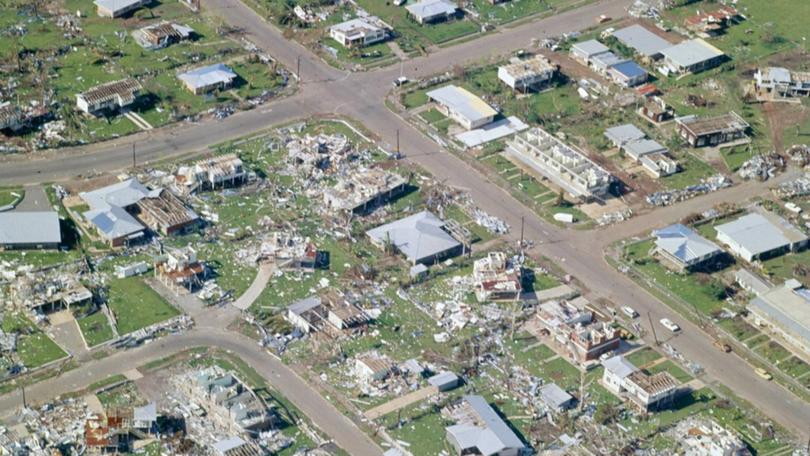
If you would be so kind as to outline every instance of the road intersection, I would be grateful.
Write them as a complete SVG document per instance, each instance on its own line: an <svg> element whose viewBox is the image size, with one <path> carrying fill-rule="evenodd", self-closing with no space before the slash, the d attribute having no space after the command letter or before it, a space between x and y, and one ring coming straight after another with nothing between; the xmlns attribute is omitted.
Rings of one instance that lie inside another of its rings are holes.
<svg viewBox="0 0 810 456"><path fill-rule="evenodd" d="M810 416L810 407L781 387L757 377L744 360L713 348L711 338L604 261L604 250L613 242L681 219L684 215L705 210L720 202L738 203L767 191L762 184L743 184L644 215L612 228L589 231L566 230L548 223L458 158L443 149L385 107L384 100L400 70L399 66L361 73L345 73L328 66L300 44L284 39L282 33L237 0L211 0L206 7L243 31L254 42L289 68L295 68L301 59L301 80L299 93L250 111L239 113L221 121L183 125L90 146L40 153L39 160L10 160L0 166L0 181L12 183L57 181L93 170L108 171L123 169L132 164L132 146L134 142L139 163L189 155L206 149L208 145L253 133L271 126L315 115L341 115L355 119L389 145L395 143L398 134L404 156L449 185L467 190L480 208L518 227L524 219L527 237L537 242L534 252L551 259L586 286L592 298L602 297L620 305L630 305L655 319L666 316L684 328L683 334L667 342L705 369L704 381L718 381L780 424L800 435L806 434ZM429 76L461 64L499 56L508 51L528 47L533 39L588 28L601 13L615 18L623 16L631 0L604 0L454 46L403 63L402 72L412 79ZM196 344L209 344L230 349L253 364L263 365L274 384L344 448L347 440L362 442L369 440L354 426L345 427L349 420L318 411L320 396L309 407L296 389L312 390L300 378L276 377L285 367L264 353L260 358L256 344L245 342L221 328L207 332L200 326L187 335L170 337L160 342L168 352ZM132 362L143 361L154 355L155 348L146 347L122 355ZM365 444L350 454L375 454ZM11 399L7 396L0 398L0 410ZM49 393L53 390L34 385Z"/></svg>

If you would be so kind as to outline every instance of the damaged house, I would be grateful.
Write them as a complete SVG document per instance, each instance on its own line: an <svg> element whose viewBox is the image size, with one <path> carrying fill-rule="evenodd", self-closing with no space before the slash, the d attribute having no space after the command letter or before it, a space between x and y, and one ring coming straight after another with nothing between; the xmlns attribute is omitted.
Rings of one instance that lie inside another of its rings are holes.
<svg viewBox="0 0 810 456"><path fill-rule="evenodd" d="M0 130L15 131L20 130L23 126L23 116L19 107L9 102L0 103Z"/></svg>
<svg viewBox="0 0 810 456"><path fill-rule="evenodd" d="M456 424L445 428L447 440L455 450L457 455L517 456L529 454L530 449L526 447L512 429L487 402L482 396L469 395L463 397L460 403L444 410L443 414L448 415Z"/></svg>
<svg viewBox="0 0 810 456"><path fill-rule="evenodd" d="M280 268L301 270L307 272L311 272L318 268L328 266L328 254L318 250L316 245L307 236L306 238L292 234L279 232L273 232L263 240L259 248L258 262L267 261L273 261Z"/></svg>
<svg viewBox="0 0 810 456"><path fill-rule="evenodd" d="M566 350L573 360L582 363L597 359L603 354L619 348L620 342L619 331L606 322L597 322L593 312L586 308L587 301L583 298L578 298L570 301L562 300L553 300L542 303L537 310L536 317L542 327L549 331L555 343Z"/></svg>
<svg viewBox="0 0 810 456"><path fill-rule="evenodd" d="M137 30L132 33L136 41L144 48L150 50L154 50L161 49L178 42L191 39L195 31L189 27L171 22L161 22L161 23L150 25Z"/></svg>
<svg viewBox="0 0 810 456"><path fill-rule="evenodd" d="M695 115L680 117L675 120L678 127L678 131L681 137L688 142L690 146L695 147L713 146L734 141L745 138L750 125L736 113L732 111L724 115L712 117L700 117Z"/></svg>
<svg viewBox="0 0 810 456"><path fill-rule="evenodd" d="M513 61L506 65L503 65L498 68L498 78L508 86L513 89L524 93L531 90L539 90L549 85L552 81L558 69L557 65L552 63L545 57L540 54L530 59Z"/></svg>
<svg viewBox="0 0 810 456"><path fill-rule="evenodd" d="M769 67L762 69L758 69L754 75L754 82L758 91L777 95L781 97L805 97L810 96L810 72L793 71L782 67Z"/></svg>
<svg viewBox="0 0 810 456"><path fill-rule="evenodd" d="M94 87L87 91L77 94L77 105L78 109L87 114L94 115L99 115L109 112L111 113L130 106L134 104L142 89L141 84L136 80L132 78L128 78L109 82Z"/></svg>
<svg viewBox="0 0 810 456"><path fill-rule="evenodd" d="M187 247L182 249L175 249L164 255L159 256L155 259L154 270L155 275L161 282L175 293L182 289L186 289L190 292L200 287L206 278L207 270L204 264L198 261L196 252L192 247Z"/></svg>
<svg viewBox="0 0 810 456"><path fill-rule="evenodd" d="M286 317L289 322L298 329L305 333L322 333L331 337L338 337L344 332L367 327L370 318L363 309L347 300L334 291L330 291L323 296L311 296L293 303L288 307Z"/></svg>
<svg viewBox="0 0 810 456"><path fill-rule="evenodd" d="M405 190L407 183L406 179L398 174L377 168L365 168L353 172L348 176L339 180L334 187L327 189L323 192L324 202L328 210L341 211L356 213L365 213L370 209L401 194Z"/></svg>
<svg viewBox="0 0 810 456"><path fill-rule="evenodd" d="M184 194L192 194L200 190L233 187L243 184L247 178L247 173L241 159L233 153L200 160L189 166L183 166L178 169L175 177L176 187Z"/></svg>
<svg viewBox="0 0 810 456"><path fill-rule="evenodd" d="M506 254L502 252L491 252L484 258L475 261L473 267L473 274L476 298L479 302L494 301L514 301L519 299L522 290L520 268L510 265Z"/></svg>
<svg viewBox="0 0 810 456"><path fill-rule="evenodd" d="M604 371L601 383L610 391L622 398L626 399L644 413L665 408L671 405L679 392L679 383L670 373L665 371L650 375L638 369L619 354L603 362Z"/></svg>
<svg viewBox="0 0 810 456"><path fill-rule="evenodd" d="M355 359L354 372L357 377L362 380L369 383L382 381L394 373L396 368L389 358L374 351L359 355Z"/></svg>
<svg viewBox="0 0 810 456"><path fill-rule="evenodd" d="M275 415L255 392L247 386L233 374L215 366L189 373L186 378L181 379L181 386L194 402L207 411L208 417L233 434L250 435L272 428L277 420Z"/></svg>
<svg viewBox="0 0 810 456"><path fill-rule="evenodd" d="M89 303L93 298L92 292L87 288L71 273L48 272L39 274L27 273L15 279L11 287L11 298L17 307L36 313L46 314L65 309L69 309L73 306Z"/></svg>
<svg viewBox="0 0 810 456"><path fill-rule="evenodd" d="M91 209L82 214L85 221L110 245L114 247L122 246L142 239L147 228L154 232L166 235L180 234L196 227L200 218L168 190L160 188L149 190L135 179L131 178L123 182L88 192L83 192L78 195Z"/></svg>
<svg viewBox="0 0 810 456"><path fill-rule="evenodd" d="M449 258L457 256L462 253L463 245L445 230L446 223L428 211L423 211L399 220L369 230L366 234L374 245L384 250L392 248L401 253L414 265L419 264L430 264Z"/></svg>

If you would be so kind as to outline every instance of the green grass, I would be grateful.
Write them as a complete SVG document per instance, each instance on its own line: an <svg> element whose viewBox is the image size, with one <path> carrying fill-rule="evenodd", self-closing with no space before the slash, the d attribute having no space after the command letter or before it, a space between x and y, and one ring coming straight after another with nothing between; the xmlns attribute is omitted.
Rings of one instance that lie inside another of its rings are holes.
<svg viewBox="0 0 810 456"><path fill-rule="evenodd" d="M532 0L513 0L500 4L494 5L488 0L473 0L473 6L480 16L477 20L484 22L495 24L504 24L528 17L543 12L550 11L553 5L569 3L571 0L559 0L548 2L544 2Z"/></svg>
<svg viewBox="0 0 810 456"><path fill-rule="evenodd" d="M22 362L27 368L31 369L39 367L53 361L63 358L67 355L59 346L22 314L18 314L6 313L2 322L3 331L7 333L17 333L20 335L17 343L17 354Z"/></svg>
<svg viewBox="0 0 810 456"><path fill-rule="evenodd" d="M87 388L88 391L95 391L103 388L117 383L126 381L126 377L122 374L116 374L90 384Z"/></svg>
<svg viewBox="0 0 810 456"><path fill-rule="evenodd" d="M793 271L797 266L810 264L810 250L806 250L796 253L791 253L763 261L763 269L768 277L775 283L779 283L791 278L796 278L806 286L810 286L810 277L805 277L794 275Z"/></svg>
<svg viewBox="0 0 810 456"><path fill-rule="evenodd" d="M791 356L791 357L784 359L777 364L778 368L792 377L796 378L804 376L810 372L810 365L795 356Z"/></svg>
<svg viewBox="0 0 810 456"><path fill-rule="evenodd" d="M109 283L109 297L108 304L116 319L119 334L124 335L153 324L161 322L178 315L178 311L164 300L160 295L145 283L142 279L135 277L121 279L112 279Z"/></svg>
<svg viewBox="0 0 810 456"><path fill-rule="evenodd" d="M777 342L769 341L754 348L754 351L767 359L772 363L775 364L790 357L790 352Z"/></svg>
<svg viewBox="0 0 810 456"><path fill-rule="evenodd" d="M425 90L418 90L409 92L404 95L402 101L404 106L408 109L412 109L423 105L428 103L429 99L426 93L431 90L429 89Z"/></svg>
<svg viewBox="0 0 810 456"><path fill-rule="evenodd" d="M742 165L742 164L756 155L753 149L746 146L738 146L734 147L721 149L721 154L727 166L732 172L736 172Z"/></svg>
<svg viewBox="0 0 810 456"><path fill-rule="evenodd" d="M445 437L445 427L453 423L446 422L442 416L430 407L421 406L412 406L403 410L401 416L409 418L408 422L401 427L397 426L397 416L396 412L384 417L380 420L391 428L387 431L393 438L409 443L408 449L413 455L437 456L443 452L450 452L450 448Z"/></svg>
<svg viewBox="0 0 810 456"><path fill-rule="evenodd" d="M88 347L92 347L112 339L114 335L112 329L109 325L107 318L101 311L97 311L92 314L78 319L77 322L87 343Z"/></svg>
<svg viewBox="0 0 810 456"><path fill-rule="evenodd" d="M0 188L0 207L6 206L11 204L18 200L18 196L13 195L16 194L22 196L26 193L20 188Z"/></svg>
<svg viewBox="0 0 810 456"><path fill-rule="evenodd" d="M532 374L542 378L549 382L553 382L565 390L571 390L577 388L580 383L580 371L566 360L562 358L556 358L550 361L544 362L534 361L525 366Z"/></svg>
<svg viewBox="0 0 810 456"><path fill-rule="evenodd" d="M669 373L675 377L679 382L684 383L688 382L694 378L688 373L680 367L670 360L666 360L647 369L646 369L650 374L654 374L665 371Z"/></svg>
<svg viewBox="0 0 810 456"><path fill-rule="evenodd" d="M660 182L667 188L673 190L677 190L700 183L701 179L705 179L718 173L712 166L689 153L683 153L681 154L675 154L681 170L674 174L660 178Z"/></svg>
<svg viewBox="0 0 810 456"><path fill-rule="evenodd" d="M742 341L753 337L760 333L757 329L739 317L735 317L737 318L720 320L717 324L736 339Z"/></svg>
<svg viewBox="0 0 810 456"><path fill-rule="evenodd" d="M663 357L661 355L661 354L652 349L653 348L645 347L627 356L626 359L634 365L640 368Z"/></svg>
<svg viewBox="0 0 810 456"><path fill-rule="evenodd" d="M540 344L538 340L533 336L526 332L518 332L513 339L508 340L506 345L518 364L525 366L544 361L556 355L549 347L544 344Z"/></svg>
<svg viewBox="0 0 810 456"><path fill-rule="evenodd" d="M446 116L434 108L424 111L418 115L427 123L432 124L440 121L446 119Z"/></svg>

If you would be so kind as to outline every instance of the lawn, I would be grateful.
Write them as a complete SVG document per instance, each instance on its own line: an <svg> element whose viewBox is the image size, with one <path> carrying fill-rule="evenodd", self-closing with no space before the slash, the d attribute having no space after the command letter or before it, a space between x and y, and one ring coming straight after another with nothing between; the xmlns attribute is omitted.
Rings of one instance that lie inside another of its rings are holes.
<svg viewBox="0 0 810 456"><path fill-rule="evenodd" d="M566 390L572 390L576 388L580 385L580 377L581 373L578 369L563 358L556 358L547 362L534 361L525 366L528 370L532 374L542 378L548 382L552 382Z"/></svg>
<svg viewBox="0 0 810 456"><path fill-rule="evenodd" d="M528 17L543 12L550 11L552 6L548 3L559 3L564 4L571 0L560 0L549 2L545 2L534 0L514 0L495 5L488 0L472 0L474 10L479 14L478 21L494 24L503 24Z"/></svg>
<svg viewBox="0 0 810 456"><path fill-rule="evenodd" d="M423 405L415 405L402 410L401 416L408 419L407 423L401 426L397 425L397 414L393 413L384 417L380 421L389 427L388 433L397 440L405 442L409 445L407 449L414 455L434 456L445 454L451 450L445 437L445 427L452 423L447 423L441 415L431 407Z"/></svg>
<svg viewBox="0 0 810 456"><path fill-rule="evenodd" d="M522 366L528 366L534 363L542 362L556 355L548 346L540 343L535 337L528 333L524 332L519 332L511 339L507 340L506 346L515 358L515 361Z"/></svg>
<svg viewBox="0 0 810 456"><path fill-rule="evenodd" d="M663 357L661 355L661 354L649 347L645 347L636 351L626 357L627 360L635 366L640 368Z"/></svg>
<svg viewBox="0 0 810 456"><path fill-rule="evenodd" d="M166 302L162 297L140 278L136 277L121 279L112 279L109 283L108 304L115 317L119 333L124 335L132 332L166 320L178 315L179 311Z"/></svg>
<svg viewBox="0 0 810 456"><path fill-rule="evenodd" d="M725 148L720 151L725 162L730 171L735 172L741 167L743 163L750 159L756 154L752 147L745 146L737 146L735 147Z"/></svg>
<svg viewBox="0 0 810 456"><path fill-rule="evenodd" d="M2 328L5 333L19 333L19 338L17 344L17 354L22 362L27 368L32 369L62 358L68 355L44 333L22 314L6 313L2 322Z"/></svg>
<svg viewBox="0 0 810 456"><path fill-rule="evenodd" d="M676 153L675 156L679 163L680 171L674 174L660 178L660 182L667 188L671 190L678 190L693 185L699 184L701 180L717 174L717 172L712 166L689 153Z"/></svg>
<svg viewBox="0 0 810 456"><path fill-rule="evenodd" d="M81 330L88 347L92 347L112 339L114 335L112 329L109 325L107 318L101 311L97 311L89 315L76 320Z"/></svg>
<svg viewBox="0 0 810 456"><path fill-rule="evenodd" d="M737 340L742 341L749 339L759 334L759 331L754 327L739 317L736 317L732 319L726 319L718 321L718 325L726 331Z"/></svg>
<svg viewBox="0 0 810 456"><path fill-rule="evenodd" d="M810 365L795 356L791 356L790 358L784 359L777 364L778 368L792 377L796 378L804 376L810 372Z"/></svg>
<svg viewBox="0 0 810 456"><path fill-rule="evenodd" d="M779 361L787 359L791 355L790 352L777 342L773 341L769 341L754 348L754 351L766 358L773 364L777 364Z"/></svg>
<svg viewBox="0 0 810 456"><path fill-rule="evenodd" d="M806 286L810 286L810 277L795 276L793 272L797 266L810 264L810 250L806 250L796 253L791 253L763 261L763 269L771 280L776 283L792 278L796 278Z"/></svg>
<svg viewBox="0 0 810 456"><path fill-rule="evenodd" d="M0 188L0 207L6 206L11 204L15 202L20 196L24 196L25 192L20 188Z"/></svg>
<svg viewBox="0 0 810 456"><path fill-rule="evenodd" d="M670 360L665 361L657 364L647 369L646 369L650 374L654 374L665 371L668 372L680 382L684 383L688 382L694 378L683 369Z"/></svg>

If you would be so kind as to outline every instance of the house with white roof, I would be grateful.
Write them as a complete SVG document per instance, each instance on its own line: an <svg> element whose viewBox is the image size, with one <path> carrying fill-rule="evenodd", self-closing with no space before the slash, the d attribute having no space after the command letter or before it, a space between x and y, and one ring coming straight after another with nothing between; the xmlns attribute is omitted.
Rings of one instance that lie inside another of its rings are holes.
<svg viewBox="0 0 810 456"><path fill-rule="evenodd" d="M723 252L719 246L682 224L675 224L652 232L655 239L655 253L665 259L667 264L682 272L706 263L715 258Z"/></svg>
<svg viewBox="0 0 810 456"><path fill-rule="evenodd" d="M57 212L51 211L28 212L20 211L0 212L0 250L29 249L57 249L62 242L59 217Z"/></svg>
<svg viewBox="0 0 810 456"><path fill-rule="evenodd" d="M215 90L222 90L230 87L238 76L234 71L227 66L221 63L217 63L189 71L178 75L178 79L185 85L187 89L197 95L211 92Z"/></svg>
<svg viewBox="0 0 810 456"><path fill-rule="evenodd" d="M413 264L431 264L437 261L459 255L463 248L462 244L445 230L445 222L428 211L424 211L372 229L366 233L372 243L383 249L390 245L401 253Z"/></svg>
<svg viewBox="0 0 810 456"><path fill-rule="evenodd" d="M551 83L557 70L557 65L553 64L545 57L540 54L532 58L523 60L519 59L498 67L498 75L499 79L511 88L523 92L530 90L537 90Z"/></svg>
<svg viewBox="0 0 810 456"><path fill-rule="evenodd" d="M808 237L800 230L792 225L786 220L773 213L761 209L735 220L715 227L718 241L728 246L733 253L749 262L760 259L769 258L793 251L801 250L808 245Z"/></svg>
<svg viewBox="0 0 810 456"><path fill-rule="evenodd" d="M805 97L810 96L810 72L802 72L794 71L781 67L769 67L762 69L758 69L754 75L754 80L756 87L760 92L771 93L784 97Z"/></svg>
<svg viewBox="0 0 810 456"><path fill-rule="evenodd" d="M409 3L406 8L410 16L420 24L426 24L444 21L456 14L458 9L456 2L449 0L423 0L415 3Z"/></svg>
<svg viewBox="0 0 810 456"><path fill-rule="evenodd" d="M764 326L784 340L810 355L810 289L805 288L797 279L791 279L778 286L772 287L749 302L746 308L752 315L756 324L760 326Z"/></svg>
<svg viewBox="0 0 810 456"><path fill-rule="evenodd" d="M95 0L95 4L97 8L97 13L99 17L115 18L123 16L140 8L145 5L149 4L152 0Z"/></svg>
<svg viewBox="0 0 810 456"><path fill-rule="evenodd" d="M659 59L662 55L662 50L671 47L671 43L639 24L634 24L611 33L620 43L632 49L638 54L646 58L653 59Z"/></svg>
<svg viewBox="0 0 810 456"><path fill-rule="evenodd" d="M457 423L445 428L448 442L452 445L458 455L515 456L526 454L530 451L522 441L493 409L482 396L470 395L463 397L462 402L449 412Z"/></svg>
<svg viewBox="0 0 810 456"><path fill-rule="evenodd" d="M453 119L468 130L476 129L493 121L498 112L481 99L464 88L453 85L449 85L444 87L430 91L426 94L430 100L436 103L438 110L447 116Z"/></svg>
<svg viewBox="0 0 810 456"><path fill-rule="evenodd" d="M377 16L369 16L352 19L335 25L329 28L329 32L331 37L347 48L367 46L373 44L383 41L389 37L388 28Z"/></svg>
<svg viewBox="0 0 810 456"><path fill-rule="evenodd" d="M590 65L593 58L599 55L610 53L610 48L601 43L594 39L575 43L571 46L570 53L572 57L585 65Z"/></svg>
<svg viewBox="0 0 810 456"><path fill-rule="evenodd" d="M702 39L698 39L688 40L660 51L664 58L663 66L661 71L667 74L672 73L676 74L693 73L697 73L717 66L725 60L726 56L723 52Z"/></svg>

